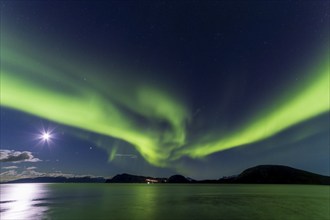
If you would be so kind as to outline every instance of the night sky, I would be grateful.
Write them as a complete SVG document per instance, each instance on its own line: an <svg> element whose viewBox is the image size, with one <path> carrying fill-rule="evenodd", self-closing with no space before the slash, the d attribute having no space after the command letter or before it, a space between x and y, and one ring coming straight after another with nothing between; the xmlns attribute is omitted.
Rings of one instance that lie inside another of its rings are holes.
<svg viewBox="0 0 330 220"><path fill-rule="evenodd" d="M329 1L299 1L78 1L1 1L1 168L1 180L41 176L76 176L85 175L110 177L119 173L127 173L165 177L178 173L197 179L216 178L239 173L249 167L262 164L280 164L326 175L330 173L329 144L329 38Z"/></svg>

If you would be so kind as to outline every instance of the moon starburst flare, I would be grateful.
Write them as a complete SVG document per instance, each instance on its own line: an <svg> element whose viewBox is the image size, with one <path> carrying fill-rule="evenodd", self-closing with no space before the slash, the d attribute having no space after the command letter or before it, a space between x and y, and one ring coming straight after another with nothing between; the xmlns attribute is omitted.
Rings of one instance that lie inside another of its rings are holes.
<svg viewBox="0 0 330 220"><path fill-rule="evenodd" d="M48 133L46 131L43 135L42 133L42 139L47 142L48 142L48 141L51 137L52 136Z"/></svg>
<svg viewBox="0 0 330 220"><path fill-rule="evenodd" d="M54 139L56 138L55 129L54 127L50 127L46 128L45 127L43 124L41 130L40 128L37 134L35 134L35 140L39 141L38 142L38 145L45 145L45 144L49 146L53 144L54 144Z"/></svg>

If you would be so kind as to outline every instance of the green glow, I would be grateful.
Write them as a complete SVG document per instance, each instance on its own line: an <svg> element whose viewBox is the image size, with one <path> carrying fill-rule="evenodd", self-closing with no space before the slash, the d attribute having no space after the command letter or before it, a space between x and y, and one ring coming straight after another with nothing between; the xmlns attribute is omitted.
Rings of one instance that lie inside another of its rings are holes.
<svg viewBox="0 0 330 220"><path fill-rule="evenodd" d="M1 59L1 105L28 113L63 124L123 140L133 145L148 162L157 166L171 166L171 161L186 156L194 158L204 157L216 152L260 141L270 137L292 126L329 111L329 66L328 61L325 69L316 70L311 81L302 88L299 84L294 87L295 91L282 95L279 100L279 105L258 113L236 131L223 134L220 139L218 134L210 133L193 143L187 143L186 137L187 133L185 125L190 118L189 110L183 102L161 87L149 84L134 76L139 74L131 74L109 68L97 66L76 61L73 56L70 63L58 54L53 54L51 49L42 46L32 47L32 42L22 42L2 32ZM110 155L109 160L113 159L118 148L109 149Z"/></svg>
<svg viewBox="0 0 330 220"><path fill-rule="evenodd" d="M79 68L74 67L58 57L54 57L46 54L40 57L40 51L35 53L25 45L21 45L17 50L19 42L8 40L7 44L3 44L1 60L2 64L1 73L1 105L22 111L60 123L124 140L134 145L144 158L153 165L164 166L170 154L171 150L185 144L185 122L188 118L189 114L183 105L164 91L139 81L126 85L121 82L116 73L112 74L99 72L91 72L92 67L86 65L76 64ZM168 124L165 129L160 126L160 122ZM88 81L83 80L84 75L89 76ZM143 123L139 122L139 118L143 118ZM115 82L119 83L121 87L116 86ZM50 63L57 63L55 67Z"/></svg>
<svg viewBox="0 0 330 220"><path fill-rule="evenodd" d="M254 117L239 130L231 133L220 139L215 138L216 134L212 136L207 136L204 140L197 143L193 143L192 146L177 153L177 156L188 155L194 158L199 157L203 157L213 153L263 140L272 136L292 126L319 115L328 112L330 108L329 97L329 93L330 89L329 84L329 64L328 61L326 67L315 73L316 78L312 81L305 88L300 88L298 92L295 91L295 96L284 99L279 106L276 106Z"/></svg>

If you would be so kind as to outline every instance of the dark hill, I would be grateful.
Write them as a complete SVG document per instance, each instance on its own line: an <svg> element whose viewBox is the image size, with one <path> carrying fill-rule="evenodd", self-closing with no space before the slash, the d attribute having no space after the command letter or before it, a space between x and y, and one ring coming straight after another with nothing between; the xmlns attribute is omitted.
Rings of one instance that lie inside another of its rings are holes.
<svg viewBox="0 0 330 220"><path fill-rule="evenodd" d="M330 177L317 174L297 169L286 166L278 165L258 165L260 166L253 167L245 170L237 176L229 178L223 178L218 181L221 183L246 183L267 184L313 184L330 185Z"/></svg>
<svg viewBox="0 0 330 220"><path fill-rule="evenodd" d="M111 179L107 180L106 183L145 183L147 178L147 177L142 176L132 175L124 173L125 174L119 174L115 176Z"/></svg>
<svg viewBox="0 0 330 220"><path fill-rule="evenodd" d="M1 183L105 183L103 182L110 183L215 183L228 183L257 184L305 184L326 185L330 185L330 177L317 174L281 165L260 165L244 170L241 174L222 178L218 180L202 180L198 181L179 175L174 175L168 178L158 178L143 176L131 175L126 173L115 176L111 179L106 180L102 177L92 177L88 176L82 177L67 177L63 176L51 177L43 176L45 177L30 178L20 179L7 182L0 182Z"/></svg>
<svg viewBox="0 0 330 220"><path fill-rule="evenodd" d="M133 175L124 173L125 174L120 174L115 176L111 179L109 179L105 182L108 183L144 183L148 182L157 183L166 182L166 179L164 178L158 178L142 176Z"/></svg>
<svg viewBox="0 0 330 220"><path fill-rule="evenodd" d="M190 181L185 177L181 175L174 175L168 178L168 183L189 183L192 181Z"/></svg>

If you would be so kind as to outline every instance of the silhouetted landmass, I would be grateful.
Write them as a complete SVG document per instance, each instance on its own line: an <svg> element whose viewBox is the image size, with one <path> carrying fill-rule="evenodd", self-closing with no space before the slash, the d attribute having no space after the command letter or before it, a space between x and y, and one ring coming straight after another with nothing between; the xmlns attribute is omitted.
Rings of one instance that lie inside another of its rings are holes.
<svg viewBox="0 0 330 220"><path fill-rule="evenodd" d="M241 183L262 184L311 184L330 185L330 177L317 174L293 168L287 166L275 165L258 165L260 166L253 167L245 170L237 176L229 177L222 178L217 181L220 183Z"/></svg>
<svg viewBox="0 0 330 220"><path fill-rule="evenodd" d="M195 182L195 181L191 179L187 179L187 178L181 175L174 175L170 177L169 177L167 182L170 183L188 183Z"/></svg>
<svg viewBox="0 0 330 220"><path fill-rule="evenodd" d="M196 181L189 178L187 178L181 175L174 175L168 178L158 178L146 176L140 176L128 174L124 173L125 174L120 174L115 176L111 179L109 179L105 182L108 183L189 183L196 182Z"/></svg>
<svg viewBox="0 0 330 220"><path fill-rule="evenodd" d="M124 173L125 174L119 174L115 176L111 179L106 180L106 183L148 183L146 182L153 183L163 183L167 181L167 179L165 178L158 178L142 176L133 175Z"/></svg>
<svg viewBox="0 0 330 220"><path fill-rule="evenodd" d="M43 177L19 179L17 180L6 182L7 183L106 183L177 183L182 183L191 184L195 183L232 184L303 184L330 185L330 177L317 174L281 165L261 165L244 170L240 175L225 177L216 180L199 180L199 181L180 175L174 175L168 178L159 178L144 176L131 175L126 173L117 175L112 178L107 180L102 177L97 178L88 176L84 177L75 177L69 178L61 176L55 177Z"/></svg>
<svg viewBox="0 0 330 220"><path fill-rule="evenodd" d="M330 177L317 174L293 168L287 166L275 165L261 165L244 170L241 174L222 178L217 180L199 180L199 181L188 178L181 175L174 175L168 178L159 178L140 176L125 174L116 175L115 177L106 181L108 183L147 183L145 182L154 183L224 183L231 184L229 183L254 184L311 184L330 185Z"/></svg>
<svg viewBox="0 0 330 220"><path fill-rule="evenodd" d="M87 177L89 176L83 177L74 177L70 178L59 176L57 177L45 177L27 178L19 179L11 181L5 182L8 183L104 183L106 180L102 177Z"/></svg>

